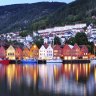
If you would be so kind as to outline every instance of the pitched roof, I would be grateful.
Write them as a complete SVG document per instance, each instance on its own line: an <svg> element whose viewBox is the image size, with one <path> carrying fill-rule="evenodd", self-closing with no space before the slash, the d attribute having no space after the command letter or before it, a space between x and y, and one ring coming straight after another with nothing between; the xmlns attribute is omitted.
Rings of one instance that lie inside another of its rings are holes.
<svg viewBox="0 0 96 96"><path fill-rule="evenodd" d="M59 47L61 46L57 44L52 48L55 50L61 50L63 48Z"/></svg>
<svg viewBox="0 0 96 96"><path fill-rule="evenodd" d="M49 45L46 43L44 43L44 47L47 49Z"/></svg>
<svg viewBox="0 0 96 96"><path fill-rule="evenodd" d="M73 50L79 49L80 51L80 48L76 43L72 49Z"/></svg>

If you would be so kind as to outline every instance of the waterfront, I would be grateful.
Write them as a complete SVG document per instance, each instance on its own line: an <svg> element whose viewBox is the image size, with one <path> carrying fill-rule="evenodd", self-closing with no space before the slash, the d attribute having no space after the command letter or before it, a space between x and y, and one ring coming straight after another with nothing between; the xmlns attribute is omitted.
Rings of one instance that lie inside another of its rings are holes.
<svg viewBox="0 0 96 96"><path fill-rule="evenodd" d="M90 96L94 96L92 95L95 94L96 87L96 70L95 66L93 67L90 66L90 64L61 64L47 65L43 64L39 65L18 65L13 64L6 66L0 65L0 96L39 96L56 96L58 94L57 96L62 96L63 95L59 95L62 94L66 96L68 95L69 96L85 96L88 94L90 94Z"/></svg>

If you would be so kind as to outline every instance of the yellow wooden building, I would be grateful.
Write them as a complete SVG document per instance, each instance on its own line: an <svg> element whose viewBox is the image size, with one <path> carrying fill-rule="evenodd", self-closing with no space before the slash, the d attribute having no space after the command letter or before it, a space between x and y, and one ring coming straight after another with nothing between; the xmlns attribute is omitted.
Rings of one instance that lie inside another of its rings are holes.
<svg viewBox="0 0 96 96"><path fill-rule="evenodd" d="M8 49L6 51L6 58L8 58L10 60L15 60L15 50L13 46L11 44Z"/></svg>

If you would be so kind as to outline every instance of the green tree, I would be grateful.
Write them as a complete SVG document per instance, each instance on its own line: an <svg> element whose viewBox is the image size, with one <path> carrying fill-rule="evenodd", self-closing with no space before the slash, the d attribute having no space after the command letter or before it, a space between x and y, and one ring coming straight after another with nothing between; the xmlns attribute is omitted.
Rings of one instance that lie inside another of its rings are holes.
<svg viewBox="0 0 96 96"><path fill-rule="evenodd" d="M74 45L76 42L75 37L71 37L68 41L65 42L69 44L71 45Z"/></svg>
<svg viewBox="0 0 96 96"><path fill-rule="evenodd" d="M54 44L58 44L61 45L61 39L59 37L55 36L54 40Z"/></svg>
<svg viewBox="0 0 96 96"><path fill-rule="evenodd" d="M87 45L88 44L88 40L86 34L84 32L80 32L76 34L75 39L77 44L80 45Z"/></svg>
<svg viewBox="0 0 96 96"><path fill-rule="evenodd" d="M30 32L26 30L26 31L19 32L21 33L19 35L23 37L26 37L29 33L30 35Z"/></svg>
<svg viewBox="0 0 96 96"><path fill-rule="evenodd" d="M42 37L38 36L34 37L34 41L33 39L34 43L38 46L39 49L44 43L44 41Z"/></svg>

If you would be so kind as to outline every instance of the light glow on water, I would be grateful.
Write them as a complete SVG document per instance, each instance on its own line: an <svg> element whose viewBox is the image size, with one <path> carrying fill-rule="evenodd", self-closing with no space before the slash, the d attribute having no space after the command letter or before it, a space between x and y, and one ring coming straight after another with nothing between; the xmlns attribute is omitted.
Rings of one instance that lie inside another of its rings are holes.
<svg viewBox="0 0 96 96"><path fill-rule="evenodd" d="M63 64L59 66L55 65L42 65L44 64L38 65L17 65L14 64L6 66L1 66L2 72L0 69L0 73L3 73L0 76L1 79L4 78L7 80L7 85L6 85L11 91L14 87L19 86L18 88L23 84L24 87L25 85L27 89L32 87L33 85L33 88L38 88L40 90L45 90L50 92L59 93L63 93L72 94L71 91L75 94L77 94L79 91L79 94L84 94L80 96L83 96L87 90L86 83L83 84L83 80L84 78L84 81L86 78L86 82L87 81L87 77L90 78L90 71L91 69L90 64ZM96 68L94 67L93 77L95 80L96 82ZM81 81L82 81L82 82L78 82ZM82 79L80 79L81 77Z"/></svg>

